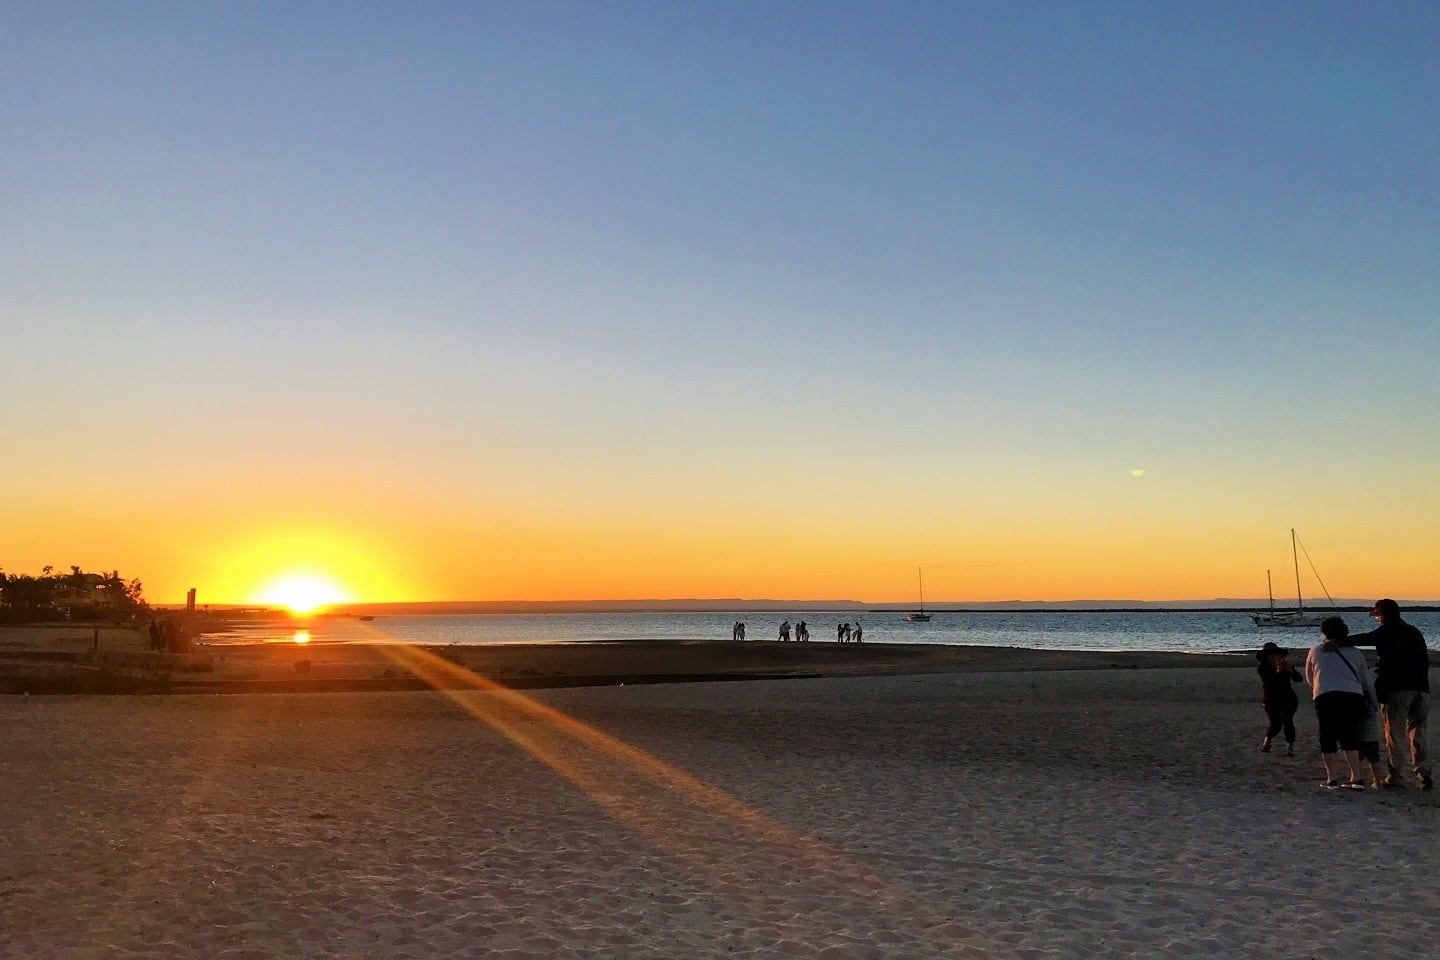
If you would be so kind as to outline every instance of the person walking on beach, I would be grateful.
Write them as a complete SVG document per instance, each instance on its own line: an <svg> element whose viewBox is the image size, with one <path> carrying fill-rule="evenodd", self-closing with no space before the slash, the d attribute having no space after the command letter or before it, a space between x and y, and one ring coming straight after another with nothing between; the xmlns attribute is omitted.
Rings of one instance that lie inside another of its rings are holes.
<svg viewBox="0 0 1440 960"><path fill-rule="evenodd" d="M745 636L745 628L743 622L737 620L732 627L732 640L737 641L743 641Z"/></svg>
<svg viewBox="0 0 1440 960"><path fill-rule="evenodd" d="M858 620L853 627L852 636L855 643L861 643L863 639L863 630Z"/></svg>
<svg viewBox="0 0 1440 960"><path fill-rule="evenodd" d="M1428 754L1427 731L1429 682L1428 678L1429 662L1427 645L1422 633L1402 618L1397 601L1387 598L1376 601L1370 614L1378 623L1377 629L1348 638L1353 646L1374 646L1377 652L1376 687L1386 748L1388 773L1383 785L1388 788L1403 787L1404 751L1408 743L1411 767L1418 787L1427 791L1434 789Z"/></svg>
<svg viewBox="0 0 1440 960"><path fill-rule="evenodd" d="M800 642L808 642L809 638L808 626L805 620L800 620L796 629L796 640Z"/></svg>
<svg viewBox="0 0 1440 960"><path fill-rule="evenodd" d="M1364 790L1358 751L1367 698L1374 699L1374 689L1363 654L1351 647L1341 645L1348 635L1348 627L1342 618L1332 615L1321 622L1323 641L1309 648L1303 674L1312 691L1327 788L1345 787L1354 790ZM1348 782L1341 783L1340 755L1342 751L1350 776Z"/></svg>
<svg viewBox="0 0 1440 960"><path fill-rule="evenodd" d="M782 621L779 630L779 640L787 643L790 639L790 632L791 628L788 619Z"/></svg>
<svg viewBox="0 0 1440 960"><path fill-rule="evenodd" d="M1298 709L1298 700L1291 682L1303 682L1304 678L1288 661L1289 651L1268 640L1256 654L1258 662L1257 671L1262 684L1262 703L1269 723L1260 750L1267 753L1271 751L1273 738L1282 731L1287 745L1286 756L1294 756L1295 730L1294 717Z"/></svg>

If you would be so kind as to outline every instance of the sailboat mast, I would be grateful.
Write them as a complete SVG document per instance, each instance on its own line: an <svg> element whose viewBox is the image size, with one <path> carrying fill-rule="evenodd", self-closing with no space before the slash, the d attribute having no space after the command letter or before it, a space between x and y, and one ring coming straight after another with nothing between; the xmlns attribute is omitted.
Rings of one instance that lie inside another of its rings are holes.
<svg viewBox="0 0 1440 960"><path fill-rule="evenodd" d="M1271 576L1271 571L1267 568L1267 593L1269 605L1269 610L1272 618L1274 614L1274 609L1273 588Z"/></svg>
<svg viewBox="0 0 1440 960"><path fill-rule="evenodd" d="M1292 560L1294 563L1295 576L1297 595L1297 609L1303 613L1303 598L1301 593L1300 578L1298 567L1298 553L1296 545L1296 535L1293 527L1291 531L1292 539Z"/></svg>
<svg viewBox="0 0 1440 960"><path fill-rule="evenodd" d="M917 577L919 585L919 609L922 614L924 611L923 586L923 569L918 567L917 568Z"/></svg>

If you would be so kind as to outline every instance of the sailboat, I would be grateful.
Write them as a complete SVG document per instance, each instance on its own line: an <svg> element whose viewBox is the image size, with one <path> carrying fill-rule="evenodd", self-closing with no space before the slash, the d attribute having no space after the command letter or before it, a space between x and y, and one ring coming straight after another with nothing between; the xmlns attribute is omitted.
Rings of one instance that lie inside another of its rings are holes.
<svg viewBox="0 0 1440 960"><path fill-rule="evenodd" d="M929 622L932 616L924 611L923 598L923 571L917 567L917 575L919 582L919 607L917 611L907 614L903 619L907 622Z"/></svg>
<svg viewBox="0 0 1440 960"><path fill-rule="evenodd" d="M1270 571L1267 569L1267 592L1269 596L1269 612L1252 614L1252 620L1257 627L1288 627L1317 628L1327 615L1326 613L1306 611L1303 604L1298 567L1298 556L1296 535L1293 527L1291 531L1292 545L1292 559L1295 569L1297 600L1297 607L1293 610L1276 610L1274 604L1273 590L1271 586Z"/></svg>

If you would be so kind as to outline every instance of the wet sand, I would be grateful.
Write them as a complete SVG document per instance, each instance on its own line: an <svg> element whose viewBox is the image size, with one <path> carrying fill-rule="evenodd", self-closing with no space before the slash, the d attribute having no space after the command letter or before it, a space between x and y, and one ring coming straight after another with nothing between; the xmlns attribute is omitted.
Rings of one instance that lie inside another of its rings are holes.
<svg viewBox="0 0 1440 960"><path fill-rule="evenodd" d="M1028 650L1002 647L756 641L666 640L423 646L377 643L199 643L186 656L150 652L141 632L108 627L92 640L90 627L0 628L0 692L291 692L426 689L469 686L476 675L506 686L523 688L628 683L973 671L1248 665L1245 655Z"/></svg>

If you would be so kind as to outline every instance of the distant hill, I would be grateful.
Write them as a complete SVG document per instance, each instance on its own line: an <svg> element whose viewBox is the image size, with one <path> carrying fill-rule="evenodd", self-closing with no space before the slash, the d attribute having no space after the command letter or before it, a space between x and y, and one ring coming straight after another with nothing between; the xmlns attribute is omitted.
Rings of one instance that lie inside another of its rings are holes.
<svg viewBox="0 0 1440 960"><path fill-rule="evenodd" d="M696 599L642 599L637 600L569 601L451 601L404 603L382 603L337 605L330 612L355 615L446 615L572 613L781 611L802 610L867 610L867 605L850 600Z"/></svg>
<svg viewBox="0 0 1440 960"><path fill-rule="evenodd" d="M331 612L355 615L401 615L671 612L785 612L789 611L892 612L912 610L914 604L894 603L869 603L853 600L700 599L693 598L584 601L459 601L338 605ZM1110 600L954 602L926 604L932 612L1074 611L1257 610L1267 607L1266 599L1221 598L1207 601L1166 601ZM1338 599L1336 609L1368 612L1372 599ZM1400 601L1401 609L1436 609L1440 602L1432 601Z"/></svg>

